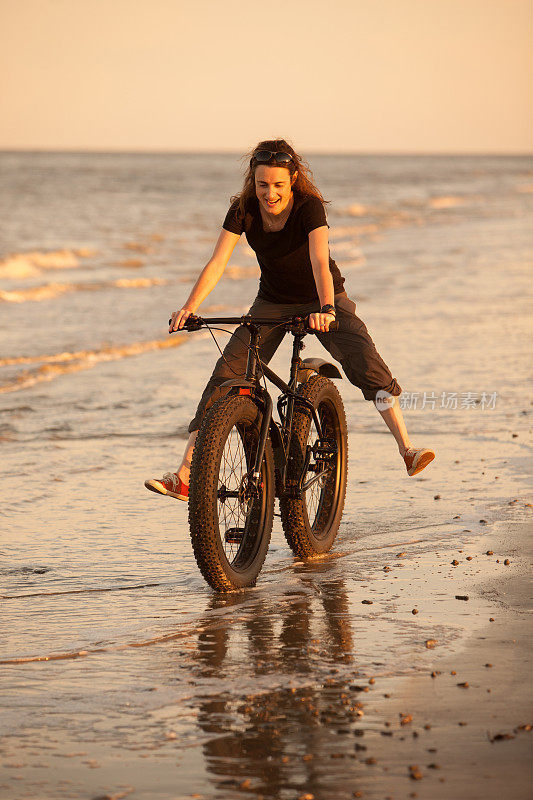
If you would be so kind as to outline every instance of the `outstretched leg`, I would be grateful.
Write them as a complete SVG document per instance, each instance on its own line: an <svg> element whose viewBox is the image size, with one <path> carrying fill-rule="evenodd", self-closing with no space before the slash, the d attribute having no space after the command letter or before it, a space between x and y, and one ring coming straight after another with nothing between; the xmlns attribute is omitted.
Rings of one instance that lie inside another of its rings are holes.
<svg viewBox="0 0 533 800"><path fill-rule="evenodd" d="M397 397L379 392L374 403L395 439L400 453L404 461L409 476L413 476L425 468L436 456L431 449L419 449L412 447Z"/></svg>
<svg viewBox="0 0 533 800"><path fill-rule="evenodd" d="M319 334L318 338L326 348L341 364L349 380L361 389L366 400L373 401L395 439L409 475L413 476L426 467L435 457L434 451L427 449L415 449L411 444L398 400L401 388L378 352L363 322L355 314L355 304L345 296L336 296L336 304L338 327L335 333Z"/></svg>
<svg viewBox="0 0 533 800"><path fill-rule="evenodd" d="M385 408L376 407L397 442L400 454L403 458L406 451L412 448L401 409L397 397L390 396L390 404Z"/></svg>

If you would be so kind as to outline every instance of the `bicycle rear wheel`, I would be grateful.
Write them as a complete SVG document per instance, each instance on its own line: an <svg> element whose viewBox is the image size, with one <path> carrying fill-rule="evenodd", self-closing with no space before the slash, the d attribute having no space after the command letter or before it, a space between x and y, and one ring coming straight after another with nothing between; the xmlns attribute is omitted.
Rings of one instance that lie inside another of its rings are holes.
<svg viewBox="0 0 533 800"><path fill-rule="evenodd" d="M189 524L194 555L204 578L217 591L230 591L254 585L266 557L272 528L274 501L274 465L272 448L269 439L266 444L257 494L251 494L249 480L255 461L262 415L255 403L248 397L230 396L222 399L214 405L204 419L196 441L191 468L189 503Z"/></svg>
<svg viewBox="0 0 533 800"><path fill-rule="evenodd" d="M344 407L339 393L331 380L315 375L299 388L299 393L313 404L321 423L323 438L331 444L331 458L322 462L316 448L310 460L306 459L308 445L312 449L319 442L318 432L309 411L300 405L295 407L293 421L286 490L280 499L280 511L285 536L295 555L302 557L310 557L327 552L331 547L338 531L344 507L347 477L347 431ZM298 485L302 479L303 485L301 492Z"/></svg>

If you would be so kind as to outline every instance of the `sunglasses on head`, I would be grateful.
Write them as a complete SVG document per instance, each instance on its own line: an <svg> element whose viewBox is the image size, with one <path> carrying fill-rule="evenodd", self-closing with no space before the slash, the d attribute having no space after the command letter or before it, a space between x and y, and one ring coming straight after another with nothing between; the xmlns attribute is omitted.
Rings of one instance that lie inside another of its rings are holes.
<svg viewBox="0 0 533 800"><path fill-rule="evenodd" d="M285 152L262 150L257 150L252 157L252 161L259 163L266 163L272 160L279 164L287 164L293 162L293 159L291 155Z"/></svg>

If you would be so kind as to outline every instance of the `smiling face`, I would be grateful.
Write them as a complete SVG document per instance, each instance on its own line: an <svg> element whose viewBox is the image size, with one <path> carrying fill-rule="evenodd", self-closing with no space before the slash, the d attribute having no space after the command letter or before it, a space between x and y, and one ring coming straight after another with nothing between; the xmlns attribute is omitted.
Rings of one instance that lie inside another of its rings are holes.
<svg viewBox="0 0 533 800"><path fill-rule="evenodd" d="M269 214L278 215L286 208L291 199L292 193L292 186L296 179L296 173L291 177L288 169L284 167L271 166L265 165L258 165L255 171L255 185L256 195L262 208Z"/></svg>

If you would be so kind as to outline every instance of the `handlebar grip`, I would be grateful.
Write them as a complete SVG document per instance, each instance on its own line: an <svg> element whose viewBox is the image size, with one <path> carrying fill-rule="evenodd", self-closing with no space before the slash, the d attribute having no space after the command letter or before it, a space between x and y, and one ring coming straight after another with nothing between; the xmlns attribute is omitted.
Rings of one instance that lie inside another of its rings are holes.
<svg viewBox="0 0 533 800"><path fill-rule="evenodd" d="M310 327L308 318L306 318L305 325L305 330L309 333L317 334L323 332L317 330ZM339 330L339 322L335 320L329 324L328 332L333 332Z"/></svg>
<svg viewBox="0 0 533 800"><path fill-rule="evenodd" d="M191 314L185 321L181 330L185 330L192 331L197 330L201 328L203 324L203 319ZM169 320L169 327L172 322L172 317Z"/></svg>

